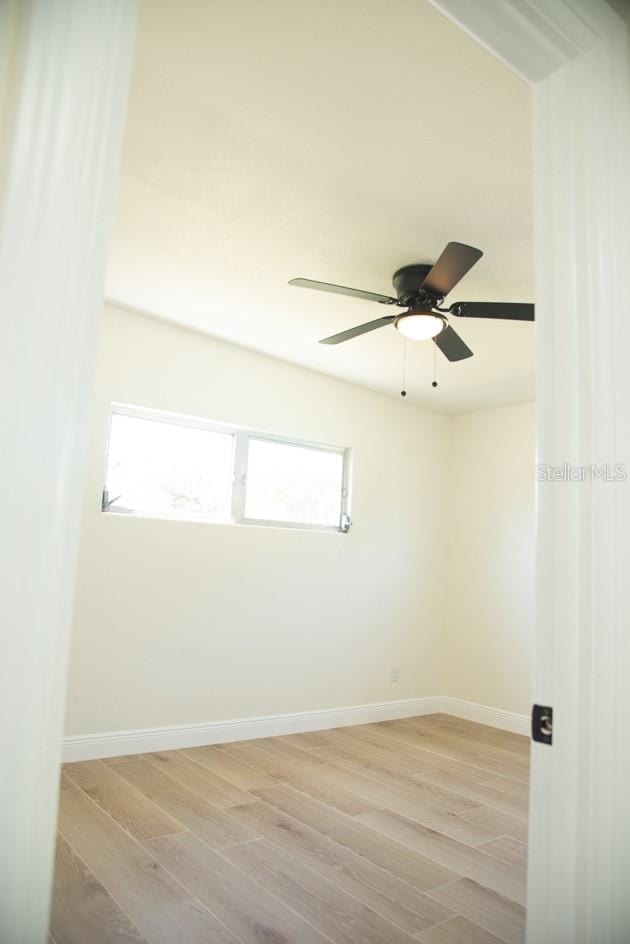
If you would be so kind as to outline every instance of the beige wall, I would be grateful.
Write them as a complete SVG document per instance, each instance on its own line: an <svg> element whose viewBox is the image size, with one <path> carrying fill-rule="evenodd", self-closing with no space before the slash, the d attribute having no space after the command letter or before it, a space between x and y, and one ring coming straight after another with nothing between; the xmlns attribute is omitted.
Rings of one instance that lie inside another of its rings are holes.
<svg viewBox="0 0 630 944"><path fill-rule="evenodd" d="M443 694L455 695L502 708L526 711L531 599L531 452L533 445L533 410L529 404L453 419L141 316L110 308L105 317L94 392L92 438L78 578L68 702L67 735L212 721ZM353 527L348 535L101 515L100 510L109 411L112 400L214 419L295 437L350 446L353 450ZM389 681L393 666L400 667L399 683Z"/></svg>
<svg viewBox="0 0 630 944"><path fill-rule="evenodd" d="M449 418L149 319L112 309L105 319L94 397L93 433L81 550L70 674L67 733L72 734L218 720L374 702L441 692L438 649L444 620L442 584L445 558L446 468L450 428ZM112 400L215 419L296 437L351 446L354 460L353 528L346 534L143 519L100 514L108 415ZM392 666L400 666L400 682L390 683Z"/></svg>
<svg viewBox="0 0 630 944"><path fill-rule="evenodd" d="M468 414L453 418L449 506L448 619L442 655L448 695L522 714L530 710L530 670L534 612L534 486L535 413L533 402Z"/></svg>

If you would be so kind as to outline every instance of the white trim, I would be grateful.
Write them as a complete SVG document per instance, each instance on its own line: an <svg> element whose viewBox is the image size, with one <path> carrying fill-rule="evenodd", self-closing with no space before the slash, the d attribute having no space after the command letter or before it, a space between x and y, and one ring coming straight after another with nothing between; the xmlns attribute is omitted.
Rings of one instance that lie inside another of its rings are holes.
<svg viewBox="0 0 630 944"><path fill-rule="evenodd" d="M553 3L548 0L475 0L429 0L435 6L469 35L527 82L537 85L588 49L601 28L621 23L619 19L603 0L565 0Z"/></svg>
<svg viewBox="0 0 630 944"><path fill-rule="evenodd" d="M10 80L4 106L10 106L10 124L1 111L0 215L0 418L3 452L0 467L0 494L4 497L0 533L0 597L2 601L2 658L0 662L0 754L5 774L0 777L0 941L16 944L38 944L47 940L71 618L79 538L81 504L89 427L89 405L101 313L109 227L113 214L136 31L137 0L4 0L0 4L0 30L13 9L19 28L9 49L10 70L0 64L1 78Z"/></svg>
<svg viewBox="0 0 630 944"><path fill-rule="evenodd" d="M437 713L442 711L442 699L437 696L378 703L230 720L206 723L111 732L101 734L72 736L64 738L64 762L75 761L182 748L306 732Z"/></svg>
<svg viewBox="0 0 630 944"><path fill-rule="evenodd" d="M627 300L630 294L630 118L629 85L630 57L627 26L604 0L431 0L434 4L534 86L534 207L537 343L537 456L540 463L585 466L627 461L630 452L630 381L626 353L630 345ZM553 746L532 745L527 905L527 944L619 944L628 940L630 925L630 820L626 808L630 789L630 599L627 576L630 566L630 486L593 483L537 483L537 608L532 699L554 710Z"/></svg>
<svg viewBox="0 0 630 944"><path fill-rule="evenodd" d="M122 403L114 400L111 404L111 415L115 414L169 424L207 430L219 433L234 435L245 434L248 438L313 449L319 451L331 452L344 455L349 451L349 447L337 444L326 443L302 439L294 436L252 428L231 423L139 405Z"/></svg>
<svg viewBox="0 0 630 944"><path fill-rule="evenodd" d="M344 516L349 518L350 500L350 467L352 451L349 447L311 441L199 417L142 406L112 402L109 418L104 473L104 493L109 491L109 470L113 417L118 416L201 430L232 437L232 477L230 507L230 517L217 518L181 511L168 512L149 509L137 509L123 505L113 504L102 509L103 514L120 515L178 521L251 526L337 533L346 533L347 529L343 527ZM247 492L247 480L250 446L253 441L289 446L337 455L342 458L342 472L340 490L340 511L338 524L333 525L277 519L252 518L245 515Z"/></svg>
<svg viewBox="0 0 630 944"><path fill-rule="evenodd" d="M148 752L180 749L213 744L322 730L431 714L444 713L520 734L528 734L528 717L451 697L430 696L378 703L204 723L71 736L64 738L64 763Z"/></svg>
<svg viewBox="0 0 630 944"><path fill-rule="evenodd" d="M447 696L442 699L442 711L446 714L521 735L528 736L530 732L530 716L467 701L456 697Z"/></svg>

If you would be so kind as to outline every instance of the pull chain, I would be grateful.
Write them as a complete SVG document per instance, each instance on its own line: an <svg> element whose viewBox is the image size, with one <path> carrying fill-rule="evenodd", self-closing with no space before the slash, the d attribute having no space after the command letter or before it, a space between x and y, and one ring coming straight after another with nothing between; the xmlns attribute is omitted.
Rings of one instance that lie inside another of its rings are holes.
<svg viewBox="0 0 630 944"><path fill-rule="evenodd" d="M407 342L405 337L403 340L403 361L402 378L402 382L401 397L405 398L407 394L406 387L406 362Z"/></svg>
<svg viewBox="0 0 630 944"><path fill-rule="evenodd" d="M437 345L434 344L434 356L433 375L432 388L436 388L438 385L436 377L437 363Z"/></svg>

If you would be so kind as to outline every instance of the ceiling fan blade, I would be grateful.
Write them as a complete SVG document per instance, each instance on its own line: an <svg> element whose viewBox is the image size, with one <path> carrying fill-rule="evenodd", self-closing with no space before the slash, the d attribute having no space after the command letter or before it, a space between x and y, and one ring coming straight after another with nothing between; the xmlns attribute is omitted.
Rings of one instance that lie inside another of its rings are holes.
<svg viewBox="0 0 630 944"><path fill-rule="evenodd" d="M459 335L448 325L438 335L433 338L434 343L439 348L449 361L458 361L473 356L473 352L468 347Z"/></svg>
<svg viewBox="0 0 630 944"><path fill-rule="evenodd" d="M376 293L361 290L343 286L300 278L289 280L289 285L355 297L384 304L397 304L397 299Z"/></svg>
<svg viewBox="0 0 630 944"><path fill-rule="evenodd" d="M534 304L518 303L467 302L458 302L450 307L450 313L459 317L483 318L524 321L535 321L535 308Z"/></svg>
<svg viewBox="0 0 630 944"><path fill-rule="evenodd" d="M429 292L442 298L446 296L462 278L483 255L482 251L473 247L456 242L449 242L423 282L422 288Z"/></svg>
<svg viewBox="0 0 630 944"><path fill-rule="evenodd" d="M386 316L379 319L360 325L324 339L318 342L322 344L337 344L348 340L381 327L391 324L395 320L395 316Z"/></svg>

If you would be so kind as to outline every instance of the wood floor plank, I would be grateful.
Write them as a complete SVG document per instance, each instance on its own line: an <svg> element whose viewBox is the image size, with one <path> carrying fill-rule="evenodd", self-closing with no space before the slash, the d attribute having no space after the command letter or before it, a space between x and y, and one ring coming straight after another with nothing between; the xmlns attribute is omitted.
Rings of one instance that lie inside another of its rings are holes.
<svg viewBox="0 0 630 944"><path fill-rule="evenodd" d="M477 801L481 804L493 807L523 818L527 817L528 805L527 801L506 791L503 787L492 786L479 780L475 776L452 765L419 774L418 781L432 783L452 792Z"/></svg>
<svg viewBox="0 0 630 944"><path fill-rule="evenodd" d="M198 793L213 804L219 807L227 807L248 802L252 799L248 793L197 763L178 751L168 751L141 755L143 759L147 761L194 792Z"/></svg>
<svg viewBox="0 0 630 944"><path fill-rule="evenodd" d="M389 721L382 722L383 726L386 727L394 724L405 723L412 723L420 725L422 727L429 727L433 729L439 729L452 720L459 720L454 718L454 716L443 713L433 713L428 715L416 715L400 719L393 719Z"/></svg>
<svg viewBox="0 0 630 944"><path fill-rule="evenodd" d="M410 935L352 896L340 890L331 882L322 878L290 855L265 839L256 842L246 843L225 850L221 853L250 877L264 886L267 890L309 921L333 941L343 944L412 944L414 939Z"/></svg>
<svg viewBox="0 0 630 944"><path fill-rule="evenodd" d="M262 788L256 792L263 800L286 814L325 835L376 865L393 876L417 888L425 889L437 886L462 875L446 867L437 867L435 862L404 847L384 836L380 836L372 830L352 819L300 794L289 786L279 786L271 788ZM379 817L378 813L361 814L360 818Z"/></svg>
<svg viewBox="0 0 630 944"><path fill-rule="evenodd" d="M375 756L374 752L361 749L361 745L356 745L354 750L347 746L329 744L313 750L312 752L322 759L324 763L340 765L352 769L374 766L384 769L389 769L410 776L422 772L415 767L410 772L409 767L395 761L389 764ZM440 766L436 762L435 767Z"/></svg>
<svg viewBox="0 0 630 944"><path fill-rule="evenodd" d="M526 843L528 839L528 823L526 819L489 806L480 805L473 809L457 815L461 818L472 824L476 825L493 834L493 838L507 835Z"/></svg>
<svg viewBox="0 0 630 944"><path fill-rule="evenodd" d="M439 733L444 736L453 735L461 739L465 739L480 746L488 745L519 756L522 762L527 763L530 755L530 742L529 737L469 721L464 719L450 718L439 725ZM394 723L394 727L410 731L416 730L422 732L437 733L435 728L431 729L421 724L422 720L410 718Z"/></svg>
<svg viewBox="0 0 630 944"><path fill-rule="evenodd" d="M275 781L282 781L293 774L298 773L304 769L304 763L297 763L293 760L275 753L270 752L259 746L259 741L244 742L218 745L219 749L240 763L251 766L256 770L264 773ZM321 763L320 759L313 754L307 755L314 758L314 763Z"/></svg>
<svg viewBox="0 0 630 944"><path fill-rule="evenodd" d="M275 782L273 778L251 766L243 764L236 760L227 753L214 746L209 746L184 750L180 753L231 783L237 787L246 791L259 786L271 785Z"/></svg>
<svg viewBox="0 0 630 944"><path fill-rule="evenodd" d="M178 882L134 839L105 813L80 789L64 791L61 797L59 824L60 832L140 931L153 944L238 944L238 939L230 932Z"/></svg>
<svg viewBox="0 0 630 944"><path fill-rule="evenodd" d="M526 757L530 757L530 740L528 736L518 734L468 721L464 719L451 718L443 725L443 729L451 731L475 740L481 743L490 743L502 747L510 752Z"/></svg>
<svg viewBox="0 0 630 944"><path fill-rule="evenodd" d="M377 764L356 768L358 772L378 781L388 787L411 794L414 798L427 803L448 813L457 813L469 811L478 807L478 802L463 797L424 781L420 783L414 776L405 773L393 772L385 767Z"/></svg>
<svg viewBox="0 0 630 944"><path fill-rule="evenodd" d="M522 905L525 903L525 877L520 869L500 861L477 848L459 842L390 811L384 810L376 813L362 814L358 819L379 834L407 846L411 850L463 876L473 879L486 887Z"/></svg>
<svg viewBox="0 0 630 944"><path fill-rule="evenodd" d="M335 729L329 733L331 738L331 746L346 750L370 763L376 762L387 767L392 765L411 774L434 768L440 761L439 757L425 751L419 746L410 746L376 732L369 726L359 726L346 729ZM313 753L321 754L321 750Z"/></svg>
<svg viewBox="0 0 630 944"><path fill-rule="evenodd" d="M50 941L55 944L275 944L524 944L529 741L525 738L444 714L293 735L65 765L61 775L58 864Z"/></svg>
<svg viewBox="0 0 630 944"><path fill-rule="evenodd" d="M316 750L330 745L330 741L327 737L328 729L324 730L280 736L278 739L293 746L309 751Z"/></svg>
<svg viewBox="0 0 630 944"><path fill-rule="evenodd" d="M390 754L398 754L412 758L422 756L418 753L422 750L422 738L410 736L407 744L396 736L397 728L384 728L381 724L375 723L342 729L335 729L335 733L340 737L349 738L363 744L369 748L375 748Z"/></svg>
<svg viewBox="0 0 630 944"><path fill-rule="evenodd" d="M418 791L418 796L408 790L389 785L375 778L372 771L364 769L347 770L328 764L308 773L313 784L327 784L332 796L343 790L349 795L354 794L371 802L373 810L380 808L390 809L451 837L473 845L478 845L498 837L493 830L468 821L423 798L422 790ZM465 805L472 802L464 800L464 808L471 809ZM350 815L357 815L364 811L360 810ZM454 802L455 807L460 805Z"/></svg>
<svg viewBox="0 0 630 944"><path fill-rule="evenodd" d="M192 834L147 841L146 846L157 860L216 915L245 944L329 944L328 940L310 924L278 900L273 898L258 884Z"/></svg>
<svg viewBox="0 0 630 944"><path fill-rule="evenodd" d="M407 760L402 754L388 754L371 747L355 743L354 747L348 746L332 745L324 748L320 748L313 752L325 762L351 768L370 768L389 771L404 776L414 777L422 772L431 770L440 766L444 759L433 755L424 763L416 757Z"/></svg>
<svg viewBox="0 0 630 944"><path fill-rule="evenodd" d="M525 939L525 909L520 905L490 890L468 878L464 878L454 883L443 886L430 892L430 896L476 924L486 928L509 944L522 944Z"/></svg>
<svg viewBox="0 0 630 944"><path fill-rule="evenodd" d="M424 727L415 723L410 718L399 722L395 721L384 725L373 725L374 734L394 738L410 746L434 750L436 744L440 750L448 745L472 755L484 754L489 758L495 758L508 766L513 766L519 770L527 771L529 766L529 754L512 751L487 737L477 738L474 734L445 725L438 730Z"/></svg>
<svg viewBox="0 0 630 944"><path fill-rule="evenodd" d="M424 944L504 944L501 940L493 934L478 926L461 916L457 916L418 935L416 940Z"/></svg>
<svg viewBox="0 0 630 944"><path fill-rule="evenodd" d="M364 744L389 753L399 753L403 756L414 757L420 757L423 749L422 744L424 738L434 736L431 731L419 732L415 729L410 730L393 722L387 725L378 723L368 724L352 729L356 737Z"/></svg>
<svg viewBox="0 0 630 944"><path fill-rule="evenodd" d="M138 839L145 839L180 832L186 828L183 824L167 814L128 783L117 776L113 769L109 768L98 761L88 761L66 766L67 776L120 825Z"/></svg>
<svg viewBox="0 0 630 944"><path fill-rule="evenodd" d="M529 758L502 749L493 745L476 742L462 737L450 736L443 740L444 746L441 753L459 762L467 763L476 767L487 770L490 777L498 776L521 785L527 785L529 781ZM435 737L436 744L430 749L438 750L437 742L442 738Z"/></svg>
<svg viewBox="0 0 630 944"><path fill-rule="evenodd" d="M312 753L290 744L278 738L272 737L256 739L252 744L258 748L266 751L270 753L275 757L298 767L309 767L321 761Z"/></svg>
<svg viewBox="0 0 630 944"><path fill-rule="evenodd" d="M483 775L479 777L479 783L490 787L508 795L520 799L525 806L529 800L529 786L528 782L518 782L497 774L496 775L488 776Z"/></svg>
<svg viewBox="0 0 630 944"><path fill-rule="evenodd" d="M529 756L531 752L531 744L529 734L520 734L499 728L448 715L443 723L448 727L463 730L469 736L481 740L487 739L501 743L516 753L524 754Z"/></svg>
<svg viewBox="0 0 630 944"><path fill-rule="evenodd" d="M101 884L63 838L59 837L56 849L53 896L51 915L51 938L65 944L147 944L147 940L124 913Z"/></svg>
<svg viewBox="0 0 630 944"><path fill-rule="evenodd" d="M188 789L181 783L173 779L149 762L141 760L136 761L128 759L125 763L120 763L114 766L116 775L123 778L159 807L201 838L214 848L225 846L255 838L257 834L243 823L229 814L228 810L214 806L199 794Z"/></svg>
<svg viewBox="0 0 630 944"><path fill-rule="evenodd" d="M382 804L371 802L350 788L343 788L339 780L329 775L338 769L326 764L322 764L316 768L292 775L286 779L286 783L312 798L340 812L352 816L379 809Z"/></svg>
<svg viewBox="0 0 630 944"><path fill-rule="evenodd" d="M525 874L527 865L527 845L517 839L507 836L502 836L496 839L480 845L479 848L489 854L518 868Z"/></svg>
<svg viewBox="0 0 630 944"><path fill-rule="evenodd" d="M448 733L411 732L402 728L389 728L380 732L375 732L373 736L380 739L397 742L405 745L408 750L429 752L450 760L466 763L492 774L500 774L511 779L526 783L528 779L528 758L513 754L490 745L483 744Z"/></svg>
<svg viewBox="0 0 630 944"><path fill-rule="evenodd" d="M436 910L436 902L421 891L394 877L360 856L311 828L263 802L258 802L236 808L233 812L275 845L296 857L315 872L412 934L452 915L450 911L441 906Z"/></svg>

